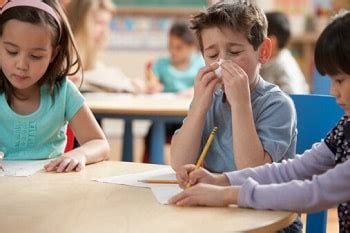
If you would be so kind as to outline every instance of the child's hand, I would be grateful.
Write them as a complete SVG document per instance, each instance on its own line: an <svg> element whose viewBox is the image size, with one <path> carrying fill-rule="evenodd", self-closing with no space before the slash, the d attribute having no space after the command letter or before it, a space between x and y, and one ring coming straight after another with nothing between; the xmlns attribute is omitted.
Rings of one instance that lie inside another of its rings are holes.
<svg viewBox="0 0 350 233"><path fill-rule="evenodd" d="M221 64L222 70L222 77L224 85L225 91L225 92L227 99L231 105L232 106L237 103L242 104L246 103L248 100L250 103L250 92L249 79L245 71L238 65L232 61L226 61L226 60Z"/></svg>
<svg viewBox="0 0 350 233"><path fill-rule="evenodd" d="M226 206L230 204L236 204L239 190L239 187L235 186L227 187L218 186L207 184L198 184L187 189L171 198L168 203L171 204L181 206L193 206L197 205L204 206Z"/></svg>
<svg viewBox="0 0 350 233"><path fill-rule="evenodd" d="M215 75L214 70L220 66L216 63L213 64L205 67L201 69L196 78L194 86L194 96L192 104L192 109L197 108L201 109L202 111L206 113L210 106L212 102L213 97L213 93L216 85L217 84L221 82L221 79L217 78L216 73Z"/></svg>
<svg viewBox="0 0 350 233"><path fill-rule="evenodd" d="M48 172L55 171L59 173L64 172L79 171L83 169L85 167L86 163L86 158L84 154L78 153L76 151L72 151L70 152L65 154L55 160L52 161L48 164L44 166L45 170Z"/></svg>
<svg viewBox="0 0 350 233"><path fill-rule="evenodd" d="M198 183L203 183L219 185L229 185L229 182L225 175L221 174L222 175L213 174L203 168L200 168L196 169L196 166L192 164L187 164L177 170L176 175L177 179L179 182L180 187L185 188L189 184L194 185Z"/></svg>

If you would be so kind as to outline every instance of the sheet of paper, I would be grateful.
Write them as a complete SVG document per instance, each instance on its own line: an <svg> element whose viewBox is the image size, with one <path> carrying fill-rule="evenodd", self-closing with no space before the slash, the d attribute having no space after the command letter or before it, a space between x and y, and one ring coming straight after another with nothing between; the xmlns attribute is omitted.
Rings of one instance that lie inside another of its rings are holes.
<svg viewBox="0 0 350 233"><path fill-rule="evenodd" d="M141 182L140 181L149 179L166 180L176 180L176 176L174 171L171 167L167 167L169 168L166 168L155 170L138 173L124 175L118 176L108 177L99 179L95 179L96 181L105 183L109 183L125 185L133 186L142 187L148 188L156 186L161 186L165 184L152 184Z"/></svg>
<svg viewBox="0 0 350 233"><path fill-rule="evenodd" d="M167 185L159 186L160 185L151 187L152 192L160 204L166 205L168 204L168 200L175 195L183 191L178 185Z"/></svg>
<svg viewBox="0 0 350 233"><path fill-rule="evenodd" d="M147 188L151 188L152 192L159 203L164 204L168 204L168 200L173 196L182 191L178 184L154 184L139 182L142 180L152 180L150 179L157 180L176 180L176 175L172 168L168 167L169 168L160 169L156 170L124 175L104 178L99 179L95 179L95 181L106 183L110 183L117 184L133 186Z"/></svg>
<svg viewBox="0 0 350 233"><path fill-rule="evenodd" d="M0 176L23 176L23 177L32 175L39 171L43 169L44 165L45 165L51 161L52 160L4 160L1 162L3 167L4 171L0 171Z"/></svg>

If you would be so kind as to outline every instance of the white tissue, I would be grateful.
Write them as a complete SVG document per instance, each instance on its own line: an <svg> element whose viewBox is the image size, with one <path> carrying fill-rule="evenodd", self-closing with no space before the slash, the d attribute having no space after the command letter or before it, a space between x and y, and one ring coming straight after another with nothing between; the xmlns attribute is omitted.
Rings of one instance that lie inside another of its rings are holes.
<svg viewBox="0 0 350 233"><path fill-rule="evenodd" d="M220 78L222 74L222 70L221 65L224 61L223 59L220 59L217 63L219 66L214 72L217 77Z"/></svg>

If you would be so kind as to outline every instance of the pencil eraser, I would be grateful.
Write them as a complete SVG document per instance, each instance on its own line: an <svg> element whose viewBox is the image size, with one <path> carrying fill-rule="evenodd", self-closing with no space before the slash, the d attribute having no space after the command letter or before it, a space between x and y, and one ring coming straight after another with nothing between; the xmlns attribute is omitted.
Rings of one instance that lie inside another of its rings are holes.
<svg viewBox="0 0 350 233"><path fill-rule="evenodd" d="M224 60L222 59L220 59L217 63L219 66L214 72L217 77L220 78L222 74L221 75L222 71L221 64L222 64Z"/></svg>

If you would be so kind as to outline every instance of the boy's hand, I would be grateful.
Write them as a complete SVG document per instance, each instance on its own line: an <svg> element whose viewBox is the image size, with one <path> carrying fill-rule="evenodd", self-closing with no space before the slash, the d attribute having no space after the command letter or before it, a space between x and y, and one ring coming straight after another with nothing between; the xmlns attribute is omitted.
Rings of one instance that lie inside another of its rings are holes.
<svg viewBox="0 0 350 233"><path fill-rule="evenodd" d="M232 61L224 61L221 66L222 68L222 77L224 85L225 91L225 92L227 99L231 105L231 106L237 103L242 104L246 103L248 100L250 103L250 85L249 83L250 81L245 71L238 65Z"/></svg>
<svg viewBox="0 0 350 233"><path fill-rule="evenodd" d="M47 172L55 171L59 173L63 172L80 171L85 167L86 163L86 159L85 155L76 151L72 151L70 152L65 154L55 160L52 161L46 165L44 167Z"/></svg>
<svg viewBox="0 0 350 233"><path fill-rule="evenodd" d="M214 70L220 66L216 63L213 64L208 66L203 67L198 74L195 81L194 88L194 96L192 104L192 109L197 108L206 113L210 106L212 102L213 94L216 84L220 83L222 79L218 79L214 72Z"/></svg>
<svg viewBox="0 0 350 233"><path fill-rule="evenodd" d="M196 169L196 166L192 164L187 164L182 167L176 171L176 176L178 181L181 188L185 188L189 184L194 185L198 183L203 183L219 185L226 186L224 185L229 185L229 182L225 175L222 174L218 175L210 173L210 172L203 168L200 168Z"/></svg>
<svg viewBox="0 0 350 233"><path fill-rule="evenodd" d="M203 206L226 206L232 204L236 204L239 190L239 187L235 186L227 187L218 186L207 184L198 184L187 189L171 198L168 203L171 204L181 206L194 206L198 205Z"/></svg>

